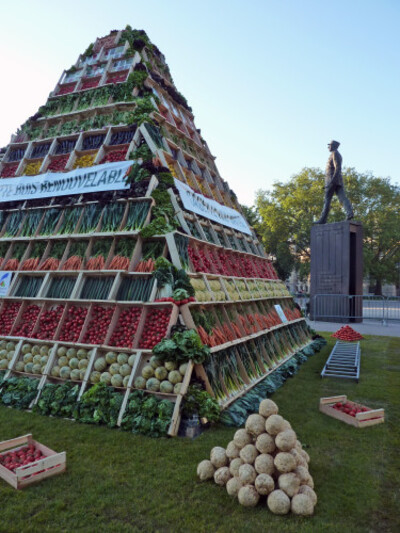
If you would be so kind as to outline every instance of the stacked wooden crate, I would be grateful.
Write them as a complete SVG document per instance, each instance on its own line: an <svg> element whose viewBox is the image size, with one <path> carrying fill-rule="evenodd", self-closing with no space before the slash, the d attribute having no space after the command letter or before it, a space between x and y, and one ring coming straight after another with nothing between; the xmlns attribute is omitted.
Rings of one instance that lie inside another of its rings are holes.
<svg viewBox="0 0 400 533"><path fill-rule="evenodd" d="M20 366L22 345L27 342L43 343L48 347L49 357L42 373L37 402L45 382L62 378L51 374L59 347L89 350L90 358L86 371L77 379L81 384L80 396L91 385L90 374L98 354L113 351L138 355L124 389L127 397L158 339L145 337L147 320L158 309L168 314L168 323L163 334L167 336L174 324L181 323L198 331L204 343L212 348L209 362L194 369L210 393L217 398L223 408L248 391L310 341L308 328L254 232L244 221L236 196L219 174L210 150L194 123L194 117L185 100L175 88L163 56L147 37L127 28L97 40L60 79L55 89L37 115L29 119L12 139L0 164L0 187L17 178L22 185L28 176L67 172L87 166L89 170L119 161L143 162L134 152L146 145L152 154L152 165L168 169L176 181L168 190L174 211L176 230L146 238L140 233L153 220L156 203L152 195L160 183L156 172L125 189L54 196L47 194L30 199L29 188L24 200L4 199L0 206L0 269L14 272L8 295L0 301L0 335L3 340L17 343L15 353L8 365L8 374L27 374ZM158 301L162 295L152 274L157 257L166 257L175 267L187 271L196 292L196 301L182 304ZM195 198L217 210L225 209L239 218L241 226L186 208L178 184L189 188ZM131 309L138 310L138 323L132 330L128 341L120 339L116 333L120 317ZM172 398L176 403L171 433L176 433L179 423L179 409L194 367L190 364L178 394L155 394ZM212 316L208 331L204 327L204 318Z"/></svg>

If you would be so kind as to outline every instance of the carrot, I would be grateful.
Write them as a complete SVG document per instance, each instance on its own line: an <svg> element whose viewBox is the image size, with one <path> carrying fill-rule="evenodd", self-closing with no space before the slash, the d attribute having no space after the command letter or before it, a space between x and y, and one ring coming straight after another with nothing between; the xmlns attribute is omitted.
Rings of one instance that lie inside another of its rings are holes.
<svg viewBox="0 0 400 533"><path fill-rule="evenodd" d="M213 330L213 334L214 334L216 339L218 342L218 344L224 344L226 341L226 339L221 331L218 327L214 327Z"/></svg>
<svg viewBox="0 0 400 533"><path fill-rule="evenodd" d="M233 329L236 334L237 339L242 337L242 335L239 328L236 324L232 322L231 325Z"/></svg>
<svg viewBox="0 0 400 533"><path fill-rule="evenodd" d="M201 325L199 326L198 326L197 330L203 344L208 344L209 340L209 337L207 333Z"/></svg>
<svg viewBox="0 0 400 533"><path fill-rule="evenodd" d="M64 264L62 268L62 270L78 270L82 268L82 258L78 256L71 256Z"/></svg>
<svg viewBox="0 0 400 533"><path fill-rule="evenodd" d="M137 266L135 270L137 272L142 272L146 271L144 269L144 263L145 262L141 261L137 264Z"/></svg>
<svg viewBox="0 0 400 533"><path fill-rule="evenodd" d="M217 346L219 344L216 341L214 334L213 334L209 336L208 341L208 345L211 347Z"/></svg>
<svg viewBox="0 0 400 533"><path fill-rule="evenodd" d="M17 259L11 258L13 259L9 259L5 264L3 268L3 270L17 270L19 265L19 261Z"/></svg>
<svg viewBox="0 0 400 533"><path fill-rule="evenodd" d="M27 271L32 270L36 270L39 264L39 259L37 258L30 258L26 260L25 260L21 267L21 270Z"/></svg>
<svg viewBox="0 0 400 533"><path fill-rule="evenodd" d="M42 265L40 266L39 270L52 270L50 271L56 270L58 269L60 262L60 260L53 257L49 257L51 258L46 259Z"/></svg>
<svg viewBox="0 0 400 533"><path fill-rule="evenodd" d="M130 264L130 260L126 257L118 255L116 255L112 260L109 266L109 269L114 270L126 270L128 269Z"/></svg>
<svg viewBox="0 0 400 533"><path fill-rule="evenodd" d="M89 270L100 270L104 269L105 263L104 257L100 255L100 256L95 257L91 257L88 261L86 267Z"/></svg>
<svg viewBox="0 0 400 533"><path fill-rule="evenodd" d="M228 326L227 324L224 324L222 328L225 335L227 339L231 341L236 339L236 338L232 331Z"/></svg>
<svg viewBox="0 0 400 533"><path fill-rule="evenodd" d="M239 314L239 319L242 324L242 326L246 334L247 335L249 335L253 332L248 328L247 323L243 316L240 316Z"/></svg>

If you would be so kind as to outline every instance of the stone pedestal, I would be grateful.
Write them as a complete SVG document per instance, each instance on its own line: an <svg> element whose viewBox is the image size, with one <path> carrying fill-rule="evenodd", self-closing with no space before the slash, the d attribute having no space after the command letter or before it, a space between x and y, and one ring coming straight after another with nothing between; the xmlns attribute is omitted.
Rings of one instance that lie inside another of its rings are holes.
<svg viewBox="0 0 400 533"><path fill-rule="evenodd" d="M313 320L318 320L338 322L362 322L363 271L362 248L363 231L360 223L352 221L345 221L338 223L313 225L311 232L311 268L310 315Z"/></svg>

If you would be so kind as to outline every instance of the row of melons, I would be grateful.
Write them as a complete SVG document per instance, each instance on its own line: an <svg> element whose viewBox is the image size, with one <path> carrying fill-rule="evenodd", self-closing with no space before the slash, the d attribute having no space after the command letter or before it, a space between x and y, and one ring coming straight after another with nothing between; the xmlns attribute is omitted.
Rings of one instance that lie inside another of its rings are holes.
<svg viewBox="0 0 400 533"><path fill-rule="evenodd" d="M53 346L49 346L40 344L34 344L26 343L22 345L20 357L15 366L15 370L18 372L23 372L37 375L44 374L47 364L49 356Z"/></svg>
<svg viewBox="0 0 400 533"><path fill-rule="evenodd" d="M50 373L52 377L60 378L65 380L82 381L84 378L89 361L92 354L92 350L69 348L65 346L59 346L57 350L55 363Z"/></svg>
<svg viewBox="0 0 400 533"><path fill-rule="evenodd" d="M0 339L0 370L7 370L9 364L14 357L16 344L14 342L4 339Z"/></svg>
<svg viewBox="0 0 400 533"><path fill-rule="evenodd" d="M179 394L183 379L187 369L187 363L182 364L178 367L177 363L171 361L163 363L155 356L152 356L148 364L144 366L141 372L141 375L136 377L134 381L134 387L138 389L145 389L153 392L170 393Z"/></svg>
<svg viewBox="0 0 400 533"><path fill-rule="evenodd" d="M118 353L110 351L103 356L97 357L94 363L92 371L89 378L90 382L94 384L100 382L105 383L114 387L122 387L126 388L136 359L137 354Z"/></svg>

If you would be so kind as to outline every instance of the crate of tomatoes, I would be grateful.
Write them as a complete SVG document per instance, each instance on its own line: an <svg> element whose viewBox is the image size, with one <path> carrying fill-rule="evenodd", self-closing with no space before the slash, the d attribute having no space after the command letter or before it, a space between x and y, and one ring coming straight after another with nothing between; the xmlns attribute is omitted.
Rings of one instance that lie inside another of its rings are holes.
<svg viewBox="0 0 400 533"><path fill-rule="evenodd" d="M384 409L373 409L352 401L348 400L346 395L339 395L341 396L324 397L320 399L320 411L332 417L359 428L370 426L382 423L384 422Z"/></svg>
<svg viewBox="0 0 400 533"><path fill-rule="evenodd" d="M20 489L54 475L62 473L66 470L66 452L57 453L39 442L33 439L31 434L27 435L0 442L0 477L16 489Z"/></svg>

